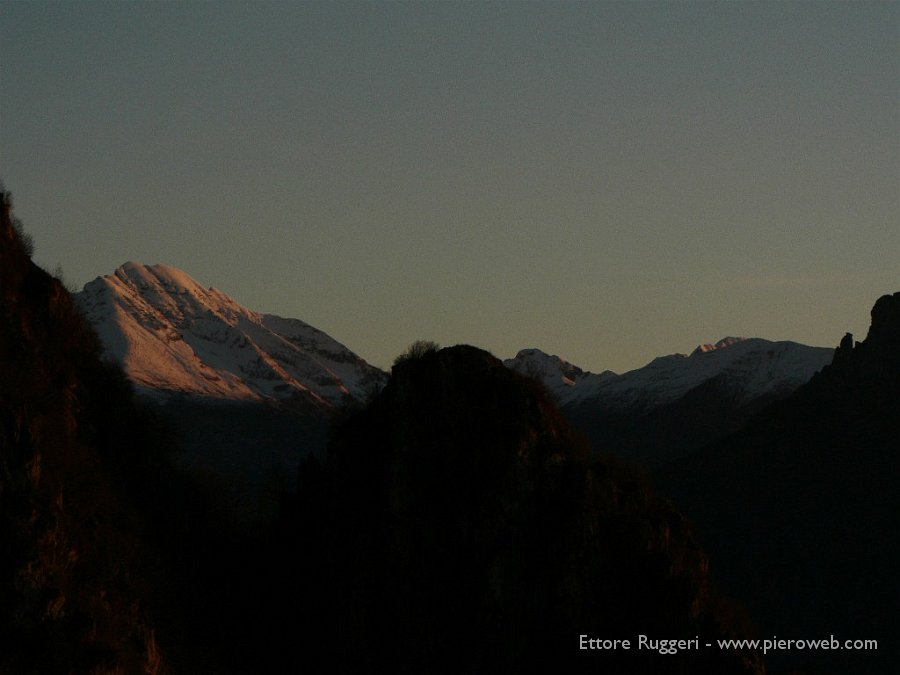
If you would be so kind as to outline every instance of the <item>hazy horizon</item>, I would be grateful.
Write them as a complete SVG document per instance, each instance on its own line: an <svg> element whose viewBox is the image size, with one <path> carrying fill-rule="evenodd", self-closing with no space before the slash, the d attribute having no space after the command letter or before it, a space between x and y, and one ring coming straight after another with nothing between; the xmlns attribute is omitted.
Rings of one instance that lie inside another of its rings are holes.
<svg viewBox="0 0 900 675"><path fill-rule="evenodd" d="M82 3L6 2L0 10L0 174L36 247L36 261L79 287L129 260L173 265L252 309L300 319L328 333L374 365L385 367L414 339L477 345L504 359L533 346L594 372L636 369L656 357L736 334L834 348L846 330L863 339L875 299L900 288L900 2L822 3Z"/></svg>

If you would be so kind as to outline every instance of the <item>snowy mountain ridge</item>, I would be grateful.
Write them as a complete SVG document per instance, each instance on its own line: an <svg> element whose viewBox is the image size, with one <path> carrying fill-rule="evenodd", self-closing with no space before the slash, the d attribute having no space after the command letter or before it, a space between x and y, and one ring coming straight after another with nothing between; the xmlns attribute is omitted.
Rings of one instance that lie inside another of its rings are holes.
<svg viewBox="0 0 900 675"><path fill-rule="evenodd" d="M580 398L583 393L602 381L618 375L608 370L598 374L588 372L556 355L549 355L539 349L531 348L520 350L514 358L504 360L504 365L513 370L527 376L537 379L543 383L561 405Z"/></svg>
<svg viewBox="0 0 900 675"><path fill-rule="evenodd" d="M156 395L182 393L217 399L244 400L288 400L299 396L327 408L349 399L363 400L384 383L388 375L371 366L328 335L302 321L248 310L222 291L202 286L185 272L170 266L127 262L110 275L98 277L75 296L80 307L100 335L107 356L117 360L142 393ZM525 349L504 362L509 368L543 381L562 407L589 402L609 411L653 408L673 401L711 379L737 404L795 389L832 360L833 349L753 338L726 337L715 343L698 345L690 354L675 354L658 357L643 367L621 374L587 372L570 362L537 349Z"/></svg>
<svg viewBox="0 0 900 675"><path fill-rule="evenodd" d="M107 357L117 360L142 393L185 393L219 399L248 400L307 398L324 407L336 406L348 398L362 400L387 377L328 335L302 321L248 310L222 291L202 286L186 273L171 266L127 262L110 275L98 277L75 296L80 307L99 334Z"/></svg>
<svg viewBox="0 0 900 675"><path fill-rule="evenodd" d="M621 374L605 371L599 374L588 373L556 356L550 356L537 349L521 350L515 358L504 361L508 367L541 380L562 406L577 405L586 401L595 402L606 410L649 409L674 401L706 382L715 379L739 405L767 395L792 391L809 380L813 374L832 361L833 349L812 347L789 341L771 341L760 338L725 337L714 344L700 344L690 355L678 354L657 357L643 367Z"/></svg>

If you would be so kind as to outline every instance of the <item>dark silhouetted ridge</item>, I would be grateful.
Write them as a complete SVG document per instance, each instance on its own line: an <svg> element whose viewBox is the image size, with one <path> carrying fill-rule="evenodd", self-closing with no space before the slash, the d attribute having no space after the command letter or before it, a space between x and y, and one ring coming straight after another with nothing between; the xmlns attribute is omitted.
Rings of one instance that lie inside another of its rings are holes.
<svg viewBox="0 0 900 675"><path fill-rule="evenodd" d="M865 340L856 344L848 333L841 341L832 362L792 396L755 416L743 430L666 470L660 478L677 502L695 522L700 540L710 555L712 570L730 593L743 601L766 634L807 636L812 635L878 639L877 652L788 652L776 654L772 663L828 673L892 673L900 656L900 600L896 570L900 568L900 344L900 292L880 297L873 307L871 327Z"/></svg>
<svg viewBox="0 0 900 675"><path fill-rule="evenodd" d="M716 620L706 582L706 562L681 516L630 471L612 463L587 464L587 449L573 436L541 385L512 371L485 351L460 345L398 362L385 389L362 411L346 420L335 436L325 466L310 461L301 473L300 499L290 520L305 545L293 554L302 589L303 634L320 648L320 668L351 672L364 668L401 672L562 672L713 673L762 672L756 657L709 650L668 656L645 652L591 652L578 650L579 635L636 639L639 634L666 638L725 635L729 631Z"/></svg>
<svg viewBox="0 0 900 675"><path fill-rule="evenodd" d="M4 192L0 231L0 542L0 673L163 673L163 663L147 608L152 580L150 556L141 539L142 524L132 503L132 488L155 471L151 434L131 402L131 390L122 373L98 360L99 341L77 312L71 298L61 283L32 263L11 220L9 195Z"/></svg>

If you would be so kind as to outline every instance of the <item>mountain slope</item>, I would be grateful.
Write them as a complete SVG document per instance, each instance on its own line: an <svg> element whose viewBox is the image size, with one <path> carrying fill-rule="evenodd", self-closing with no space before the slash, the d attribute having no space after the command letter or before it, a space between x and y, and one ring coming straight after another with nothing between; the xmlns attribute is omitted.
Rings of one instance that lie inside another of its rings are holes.
<svg viewBox="0 0 900 675"><path fill-rule="evenodd" d="M690 355L676 354L658 357L645 366L622 374L605 371L599 374L589 373L555 356L549 356L536 349L521 350L515 358L504 361L507 366L517 371L540 379L563 406L590 405L606 411L644 412L677 400L704 383L718 377L726 387L729 395L736 403L745 404L757 398L794 390L809 380L812 375L830 362L833 350L826 348L811 347L793 342L727 337L714 344L699 345Z"/></svg>
<svg viewBox="0 0 900 675"><path fill-rule="evenodd" d="M811 347L788 341L774 342L758 338L743 339L726 338L713 345L701 345L690 355L677 354L657 358L645 367L597 383L592 392L584 392L583 397L603 401L605 405L619 409L630 408L647 409L670 403L711 379L720 378L728 394L735 403L745 404L757 398L781 392L794 390L830 361L832 349Z"/></svg>
<svg viewBox="0 0 900 675"><path fill-rule="evenodd" d="M878 639L878 651L786 652L774 656L781 663L819 673L893 673L900 655L900 593L895 572L900 568L900 460L897 441L900 436L900 292L878 299L872 310L872 324L865 341L855 344L848 334L834 354L833 361L792 396L753 417L744 429L666 468L658 476L659 482L694 521L711 558L711 567L729 593L745 602L764 634L800 636L832 634L841 639Z"/></svg>
<svg viewBox="0 0 900 675"><path fill-rule="evenodd" d="M506 366L540 380L555 397L563 412L576 429L585 434L597 454L611 454L652 467L659 466L739 428L754 413L774 401L789 395L831 360L834 350L807 346L792 342L727 337L714 344L699 345L690 355L678 354L658 357L644 367L618 375L608 371L598 375L586 372L563 360L534 349L520 351L516 358L505 361Z"/></svg>
<svg viewBox="0 0 900 675"><path fill-rule="evenodd" d="M117 269L114 274L94 279L76 296L80 307L100 335L107 355L120 362L131 379L145 392L185 393L211 398L237 400L286 400L297 397L329 408L349 399L362 400L381 384L385 376L332 338L302 321L254 312L243 307L225 293L212 288L204 288L183 271L164 265L147 266L130 261Z"/></svg>
<svg viewBox="0 0 900 675"><path fill-rule="evenodd" d="M554 398L559 405L570 405L580 400L602 382L619 376L608 370L598 374L588 372L556 355L549 355L539 349L531 348L519 351L514 358L504 360L505 366L521 374L540 381Z"/></svg>

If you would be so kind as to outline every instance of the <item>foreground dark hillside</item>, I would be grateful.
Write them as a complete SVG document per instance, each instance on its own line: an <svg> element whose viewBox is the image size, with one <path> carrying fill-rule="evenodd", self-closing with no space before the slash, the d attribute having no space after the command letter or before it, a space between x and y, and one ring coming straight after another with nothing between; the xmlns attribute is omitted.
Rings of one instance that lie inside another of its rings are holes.
<svg viewBox="0 0 900 675"><path fill-rule="evenodd" d="M234 505L222 503L222 490L172 467L177 438L154 412L140 405L120 368L100 359L101 344L62 284L30 261L30 243L10 214L8 194L4 193L0 229L0 583L0 673L19 675L90 674L233 673L261 672L253 665L267 659L259 651L273 647L256 636L247 617L263 614L282 616L282 604L265 605L272 598L260 592L271 548L271 531L249 533L234 526ZM281 644L279 653L292 649Z"/></svg>
<svg viewBox="0 0 900 675"><path fill-rule="evenodd" d="M729 631L716 620L707 585L706 562L679 513L653 494L637 476L610 461L588 466L587 451L573 437L541 386L507 369L493 356L472 347L456 347L400 362L383 392L364 410L347 420L334 438L325 466L309 463L301 474L300 499L284 524L303 543L292 558L300 576L300 611L308 613L302 633L315 648L302 650L301 662L319 653L318 667L353 672L369 667L400 672L560 672L715 673L760 672L762 667L748 655L707 650L671 656L645 652L590 652L578 650L578 635L636 639L639 634L666 638L719 637Z"/></svg>
<svg viewBox="0 0 900 675"><path fill-rule="evenodd" d="M156 438L143 416L131 403L130 387L120 372L100 362L98 338L82 322L65 287L30 261L28 247L12 223L8 194L4 193L0 226L0 543L0 673L163 672L164 668L147 605L155 584L154 555L146 545L137 503L151 496L138 487L158 472L162 439Z"/></svg>
<svg viewBox="0 0 900 675"><path fill-rule="evenodd" d="M805 668L816 673L894 673L900 654L900 582L896 573L900 566L900 327L900 292L880 298L873 307L871 327L865 341L855 344L848 334L829 365L790 399L756 416L745 429L665 471L659 480L696 524L701 542L710 553L712 566L728 592L744 601L764 635L803 638L833 635L842 639L878 639L877 652L785 652L770 657L774 666Z"/></svg>

